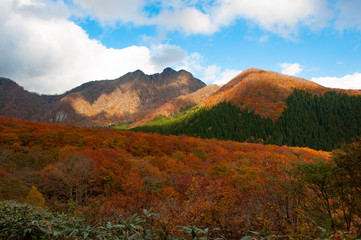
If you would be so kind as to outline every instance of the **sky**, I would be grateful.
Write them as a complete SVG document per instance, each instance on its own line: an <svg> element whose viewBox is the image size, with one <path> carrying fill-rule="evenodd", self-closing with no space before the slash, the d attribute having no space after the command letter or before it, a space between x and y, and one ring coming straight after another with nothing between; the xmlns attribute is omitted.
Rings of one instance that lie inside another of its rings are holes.
<svg viewBox="0 0 361 240"><path fill-rule="evenodd" d="M261 68L308 79L328 87L351 89L361 89L361 0L185 0L0 0L0 76L12 79L27 90L43 94L60 94L81 84L92 80L115 79L127 73L139 69L148 74L160 72L167 67L187 70L207 84L224 84L247 68Z"/></svg>

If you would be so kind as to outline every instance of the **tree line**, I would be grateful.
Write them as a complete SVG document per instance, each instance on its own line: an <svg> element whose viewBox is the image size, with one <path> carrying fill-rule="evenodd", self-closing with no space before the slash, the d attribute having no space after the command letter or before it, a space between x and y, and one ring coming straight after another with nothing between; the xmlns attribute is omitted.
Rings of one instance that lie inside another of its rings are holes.
<svg viewBox="0 0 361 240"><path fill-rule="evenodd" d="M334 92L327 92L321 95L314 95L301 90L295 89L286 101L287 107L275 122L270 119L255 114L248 110L241 111L240 108L229 102L222 102L210 108L202 108L180 121L169 121L164 124L148 124L132 129L136 131L154 132L179 135L183 134L205 138L215 138L225 140L231 140L243 142L261 142L267 144L307 147L329 151L336 148L340 147L342 143L350 143L353 138L361 135L361 97L357 96L351 96Z"/></svg>

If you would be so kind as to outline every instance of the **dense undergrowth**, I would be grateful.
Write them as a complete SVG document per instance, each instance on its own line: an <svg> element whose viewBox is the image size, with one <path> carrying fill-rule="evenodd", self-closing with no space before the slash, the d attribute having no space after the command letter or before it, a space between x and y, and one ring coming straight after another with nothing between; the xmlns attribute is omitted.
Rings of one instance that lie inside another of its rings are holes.
<svg viewBox="0 0 361 240"><path fill-rule="evenodd" d="M154 134L129 132L110 129L91 129L31 122L0 117L0 199L31 203L48 208L60 223L52 223L43 216L25 222L36 224L29 227L35 232L44 233L40 226L47 221L58 232L67 231L80 224L79 239L88 228L107 227L108 222L117 225L122 218L125 222L134 216L144 217L143 209L150 209L159 214L147 229L156 234L162 232L175 237L184 237L183 229L191 240L192 230L202 238L208 228L209 238L239 239L246 237L249 231L254 231L249 237L265 238L269 236L286 236L290 239L313 239L325 236L347 236L340 239L353 239L361 234L360 220L361 212L360 196L361 174L361 142L357 141L331 153L304 148L194 138L186 136L165 136ZM21 222L16 226L15 213L7 218L8 224L14 223L15 231L27 223ZM85 220L81 223L72 221L78 217ZM63 218L57 213L67 213ZM70 220L69 226L65 219Z"/></svg>
<svg viewBox="0 0 361 240"><path fill-rule="evenodd" d="M94 225L88 224L85 219L78 216L73 216L62 213L53 213L46 209L24 203L19 203L15 201L0 201L0 239L14 240L23 239L39 240L42 239L88 239L111 240L118 239L133 239L144 240L148 239L171 240L194 239L202 240L221 239L226 239L218 233L218 229L201 229L195 226L179 226L177 237L173 236L168 232L165 223L161 226L157 226L155 221L159 215L144 209L141 215L136 214L126 219L114 212L114 218L106 222L104 219L99 219L98 224ZM311 239L306 235L293 236L279 235L268 232L245 231L245 236L240 240L265 239ZM330 222L325 228L319 227L319 239L355 239L354 234L342 231L332 233Z"/></svg>
<svg viewBox="0 0 361 240"><path fill-rule="evenodd" d="M28 204L23 204L13 201L2 201L0 204L0 239L16 240L21 239L99 239L103 240L112 239L167 239L171 240L190 239L217 239L210 236L211 232L207 229L200 229L194 226L179 227L179 237L170 236L165 227L157 229L154 223L158 215L144 209L141 215L136 214L126 219L114 212L114 219L106 222L101 220L95 225L87 224L84 218L63 214L53 213L45 209Z"/></svg>

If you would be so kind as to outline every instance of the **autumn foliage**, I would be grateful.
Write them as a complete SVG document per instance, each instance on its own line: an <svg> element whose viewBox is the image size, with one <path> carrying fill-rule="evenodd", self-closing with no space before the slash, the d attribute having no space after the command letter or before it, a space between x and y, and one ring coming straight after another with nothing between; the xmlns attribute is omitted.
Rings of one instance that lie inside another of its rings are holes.
<svg viewBox="0 0 361 240"><path fill-rule="evenodd" d="M195 225L202 228L221 228L220 233L227 239L237 239L246 234L247 230L262 230L282 234L302 234L312 228L307 234L311 235L315 233L314 223L308 219L307 211L303 208L301 195L295 194L293 187L298 180L290 174L295 162L329 161L330 153L303 148L222 141L211 139L201 139L185 136L164 136L156 134L125 132L112 129L94 129L63 126L18 120L0 117L0 198L5 199L15 199L19 201L26 201L26 197L33 185L44 198L48 207L57 211L80 212L91 222L110 218L114 211L127 217L144 209L151 209L159 214L158 225L166 225L167 231L174 232L177 226Z"/></svg>
<svg viewBox="0 0 361 240"><path fill-rule="evenodd" d="M280 117L282 113L287 107L286 100L292 93L296 89L302 90L309 93L316 94L322 94L329 91L335 91L338 93L344 93L352 96L361 95L361 91L353 90L331 89L317 84L311 81L304 79L290 76L271 71L267 71L260 69L251 68L244 71L234 78L228 83L210 96L204 99L199 105L201 107L211 107L225 101L230 102L241 108L241 110L248 110L263 117L270 118L275 121Z"/></svg>

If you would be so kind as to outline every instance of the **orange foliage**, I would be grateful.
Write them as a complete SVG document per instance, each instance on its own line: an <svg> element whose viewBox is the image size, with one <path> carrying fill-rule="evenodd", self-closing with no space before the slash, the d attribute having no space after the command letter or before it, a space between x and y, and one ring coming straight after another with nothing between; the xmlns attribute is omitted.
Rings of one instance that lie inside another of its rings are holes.
<svg viewBox="0 0 361 240"><path fill-rule="evenodd" d="M261 116L270 118L274 120L278 119L286 107L286 99L290 96L294 89L298 89L315 94L322 94L331 90L330 88L326 88L311 81L274 72L251 68L244 71L209 97L204 99L198 106L203 107L211 107L223 101L227 101L232 103L241 108L241 110L250 110ZM334 91L351 95L361 95L361 91L352 90L331 89Z"/></svg>
<svg viewBox="0 0 361 240"><path fill-rule="evenodd" d="M0 117L0 149L7 149L0 165L0 179L8 179L15 176L26 186L29 180L21 177L19 173L23 166L31 167L31 161L38 157L40 169L38 174L41 178L37 180L31 180L43 194L49 206L61 208L71 198L75 196L81 209L93 215L111 216L113 210L126 214L131 214L143 208L151 209L161 214L160 220L175 229L177 225L196 225L200 227L221 227L229 238L240 229L245 227L256 229L267 221L273 221L269 228L276 231L282 231L282 225L278 220L280 215L295 216L296 211L294 206L283 198L286 194L274 194L284 191L284 187L291 181L284 170L292 167L292 163L298 161L312 161L316 158L328 160L330 153L304 148L296 148L208 139L199 139L186 136L164 136L157 134L126 132L109 129L90 129L39 123ZM6 162L18 152L29 157L30 164L20 163L7 173ZM277 203L281 212L277 212L271 207ZM87 166L84 172L77 162ZM5 186L0 184L0 190ZM74 182L66 178L71 177Z"/></svg>

